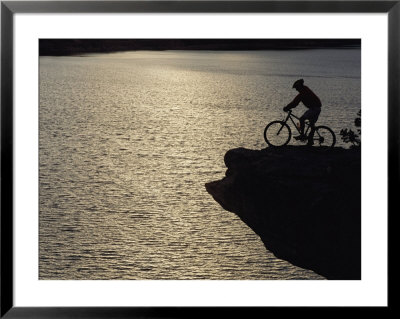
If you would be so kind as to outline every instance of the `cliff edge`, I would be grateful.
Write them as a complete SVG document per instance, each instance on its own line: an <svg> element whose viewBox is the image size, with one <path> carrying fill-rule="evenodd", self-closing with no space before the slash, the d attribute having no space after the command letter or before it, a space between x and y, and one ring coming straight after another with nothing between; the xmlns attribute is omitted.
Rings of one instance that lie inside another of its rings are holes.
<svg viewBox="0 0 400 319"><path fill-rule="evenodd" d="M300 267L312 270L328 279L347 280L361 279L361 149L325 148L313 148L292 146L277 148L268 148L261 150L252 150L241 148L228 151L224 158L227 169L226 175L222 180L206 183L206 189L223 208L238 215L252 230L259 235L267 249L277 257Z"/></svg>

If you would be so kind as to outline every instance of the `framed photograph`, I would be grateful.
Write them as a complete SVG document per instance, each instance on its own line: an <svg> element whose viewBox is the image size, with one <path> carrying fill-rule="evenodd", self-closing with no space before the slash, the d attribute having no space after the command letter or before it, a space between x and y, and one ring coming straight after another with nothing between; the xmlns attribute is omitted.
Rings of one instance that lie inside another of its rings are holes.
<svg viewBox="0 0 400 319"><path fill-rule="evenodd" d="M1 1L1 317L162 318L224 315L280 312L300 308L369 307L389 308L389 212L397 203L394 191L398 185L399 24L400 4L396 1Z"/></svg>

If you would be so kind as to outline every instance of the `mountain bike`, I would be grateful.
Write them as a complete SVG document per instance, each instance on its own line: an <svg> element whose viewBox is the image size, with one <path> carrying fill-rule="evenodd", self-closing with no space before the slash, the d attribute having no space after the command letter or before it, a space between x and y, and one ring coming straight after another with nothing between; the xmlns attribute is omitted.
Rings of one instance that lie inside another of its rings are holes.
<svg viewBox="0 0 400 319"><path fill-rule="evenodd" d="M288 144L292 136L292 132L290 127L288 124L289 118L300 135L300 127L296 123L294 119L300 120L300 118L293 114L292 115L292 110L289 110L285 120L281 121L278 120L270 122L265 128L264 133L264 138L266 142L269 146L284 146ZM336 137L332 129L326 126L315 126L315 131L313 137L313 145L318 146L322 146L333 147L336 142ZM306 120L304 134L308 137L311 130L311 126L310 122ZM308 138L304 140L307 142Z"/></svg>

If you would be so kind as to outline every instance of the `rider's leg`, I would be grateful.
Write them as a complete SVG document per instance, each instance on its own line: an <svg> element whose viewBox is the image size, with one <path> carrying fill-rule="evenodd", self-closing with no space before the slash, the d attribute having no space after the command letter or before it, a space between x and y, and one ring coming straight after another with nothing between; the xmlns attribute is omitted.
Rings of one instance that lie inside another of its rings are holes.
<svg viewBox="0 0 400 319"><path fill-rule="evenodd" d="M315 123L314 121L310 121L310 128L311 128L310 132L308 136L308 143L306 144L310 145L313 145L314 143L313 139L315 131Z"/></svg>
<svg viewBox="0 0 400 319"><path fill-rule="evenodd" d="M310 122L310 128L311 128L310 132L308 136L308 145L313 145L314 143L314 139L313 139L315 131L315 124L318 119L321 109L319 108L314 108L316 109L312 109L308 110L310 111L308 115L310 116L308 118Z"/></svg>
<svg viewBox="0 0 400 319"><path fill-rule="evenodd" d="M303 137L304 133L305 123L306 117L305 119L304 114L301 118L300 116L300 135L302 135Z"/></svg>
<svg viewBox="0 0 400 319"><path fill-rule="evenodd" d="M300 135L295 137L294 138L294 139L303 141L304 140L306 139L306 136L304 135L305 121L307 117L306 118L307 111L299 118L300 124Z"/></svg>

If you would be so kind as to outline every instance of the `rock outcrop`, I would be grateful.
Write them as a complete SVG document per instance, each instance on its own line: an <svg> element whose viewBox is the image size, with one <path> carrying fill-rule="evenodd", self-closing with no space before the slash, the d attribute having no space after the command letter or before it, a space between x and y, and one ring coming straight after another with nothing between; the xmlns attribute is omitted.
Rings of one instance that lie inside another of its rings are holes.
<svg viewBox="0 0 400 319"><path fill-rule="evenodd" d="M207 190L223 208L238 215L245 223L259 235L267 249L276 256L302 268L310 269L328 279L349 280L361 280L361 149L325 148L313 148L288 146L280 148L267 148L262 150L234 149L227 152L224 159L227 167L226 177L219 181L210 182L205 185Z"/></svg>

